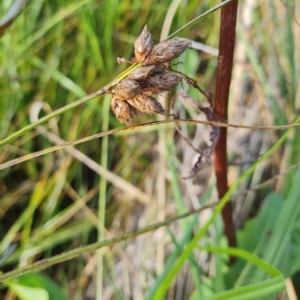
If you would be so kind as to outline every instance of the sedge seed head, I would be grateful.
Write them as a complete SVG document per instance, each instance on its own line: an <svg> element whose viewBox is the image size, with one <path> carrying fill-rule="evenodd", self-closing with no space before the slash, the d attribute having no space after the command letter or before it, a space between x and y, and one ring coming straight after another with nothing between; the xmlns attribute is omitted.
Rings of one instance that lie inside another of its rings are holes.
<svg viewBox="0 0 300 300"><path fill-rule="evenodd" d="M128 100L128 103L135 108L143 113L154 115L152 114L165 114L165 111L162 105L153 97L142 94L138 95L133 99L131 100Z"/></svg>
<svg viewBox="0 0 300 300"><path fill-rule="evenodd" d="M142 32L135 42L134 47L135 45L135 57L137 62L142 63L145 61L150 54L152 50L152 37L149 31L148 30L146 25L145 25Z"/></svg>
<svg viewBox="0 0 300 300"><path fill-rule="evenodd" d="M191 42L187 40L184 40L176 38L166 41L164 41L154 46L151 52L151 53L147 59L143 64L146 65L150 65L164 63L168 62L176 58L180 55L190 46L191 46Z"/></svg>
<svg viewBox="0 0 300 300"><path fill-rule="evenodd" d="M158 64L160 65L152 65L140 67L136 69L131 73L129 75L127 78L128 79L138 81L144 81L148 79L155 74L163 72L166 68L166 66L162 64Z"/></svg>
<svg viewBox="0 0 300 300"><path fill-rule="evenodd" d="M133 80L128 79L124 79L117 85L113 92L119 100L126 100L134 98L135 96L141 92L141 88L138 82Z"/></svg>
<svg viewBox="0 0 300 300"><path fill-rule="evenodd" d="M127 101L121 100L114 96L113 96L111 104L111 107L117 118L120 122L126 124L126 125L130 125L132 124L132 120L134 117L136 113L136 109L130 105L129 104Z"/></svg>
<svg viewBox="0 0 300 300"><path fill-rule="evenodd" d="M182 77L170 72L164 72L162 73L155 74L155 75L148 79L144 86L143 85L142 93L148 95L152 95L164 92L169 91L177 85L182 79Z"/></svg>

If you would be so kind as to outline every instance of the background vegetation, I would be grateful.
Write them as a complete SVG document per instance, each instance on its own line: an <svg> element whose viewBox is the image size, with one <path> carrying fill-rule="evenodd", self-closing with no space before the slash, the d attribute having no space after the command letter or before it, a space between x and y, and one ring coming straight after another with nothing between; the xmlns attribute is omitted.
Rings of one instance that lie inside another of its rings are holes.
<svg viewBox="0 0 300 300"><path fill-rule="evenodd" d="M38 273L30 273L4 283L0 289L1 298L6 299L104 299L162 299L165 292L166 299L285 299L293 299L294 285L299 284L300 250L300 173L298 167L300 152L300 136L298 127L290 130L254 130L233 128L229 130L228 145L229 179L233 204L238 246L237 250L227 248L218 211L214 208L138 237L57 264ZM197 154L175 133L173 125L159 125L121 132L41 156L0 171L1 271L6 272L81 246L113 237L162 221L170 217L217 201L214 173L210 163L193 180L183 180L197 158ZM29 1L15 21L0 38L0 139L7 137L37 119L103 87L128 66L116 62L117 56L129 59L133 56L133 43L146 23L157 42L216 5L220 1L162 1L72 0L52 1ZM275 1L239 0L236 48L229 108L229 122L242 125L274 126L293 123L299 114L300 104L300 28L299 24L300 4L293 0ZM103 96L69 111L0 149L0 163L67 141L122 127L110 110L110 96ZM180 57L178 68L197 80L201 87L214 93L220 21L218 11L210 14L190 28L180 32L180 36L211 47L206 51L189 50ZM204 146L209 138L209 127L182 124L181 128L197 148ZM175 104L182 118L206 119L189 105L179 100ZM13 1L5 0L0 3L0 15L4 16ZM153 121L157 118L145 115L137 118L136 123ZM198 101L205 100L196 92L180 86ZM228 265L228 255L239 256L234 264ZM166 107L172 94L160 99Z"/></svg>

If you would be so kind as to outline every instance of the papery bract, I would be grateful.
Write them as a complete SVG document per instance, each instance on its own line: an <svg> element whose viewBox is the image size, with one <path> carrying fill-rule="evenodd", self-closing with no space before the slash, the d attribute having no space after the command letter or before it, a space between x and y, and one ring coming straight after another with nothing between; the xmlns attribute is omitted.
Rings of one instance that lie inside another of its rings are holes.
<svg viewBox="0 0 300 300"><path fill-rule="evenodd" d="M113 96L111 104L111 107L117 118L120 122L125 124L127 125L131 125L132 123L132 119L134 118L136 111L136 109L130 105L129 105L127 101L121 100Z"/></svg>
<svg viewBox="0 0 300 300"><path fill-rule="evenodd" d="M151 114L165 114L165 110L161 104L153 97L144 95L138 95L133 99L128 101L129 104L134 107L138 110L144 113Z"/></svg>
<svg viewBox="0 0 300 300"><path fill-rule="evenodd" d="M141 92L141 88L138 82L133 80L128 79L124 79L117 85L113 92L119 100L125 100L134 98L135 96Z"/></svg>
<svg viewBox="0 0 300 300"><path fill-rule="evenodd" d="M170 61L176 58L180 55L190 46L191 46L191 42L188 40L184 40L176 38L170 40L164 41L154 46L148 58L144 61L143 65L152 65L169 62Z"/></svg>
<svg viewBox="0 0 300 300"><path fill-rule="evenodd" d="M165 73L161 73L154 75L155 76L149 78L146 83L143 87L141 92L147 95L152 95L164 92L169 91L177 85L182 79L182 77L177 75L170 72L163 72Z"/></svg>
<svg viewBox="0 0 300 300"><path fill-rule="evenodd" d="M142 32L135 42L134 47L135 45L135 57L137 62L142 63L145 61L150 54L152 50L152 37L149 31L148 30L146 25L145 25Z"/></svg>
<svg viewBox="0 0 300 300"><path fill-rule="evenodd" d="M140 67L134 70L133 72L128 75L127 79L139 81L144 81L148 79L154 75L162 72L167 68L165 65L161 64L157 65L153 65Z"/></svg>

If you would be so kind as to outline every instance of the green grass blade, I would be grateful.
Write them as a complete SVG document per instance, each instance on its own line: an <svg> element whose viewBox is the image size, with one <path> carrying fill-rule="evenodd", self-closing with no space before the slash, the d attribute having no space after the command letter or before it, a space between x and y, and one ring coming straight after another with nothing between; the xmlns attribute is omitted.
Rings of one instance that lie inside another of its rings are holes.
<svg viewBox="0 0 300 300"><path fill-rule="evenodd" d="M169 35L167 39L169 39L175 36L184 30L185 30L191 27L197 23L199 22L199 20L203 19L203 18L208 16L209 15L213 12L225 6L231 2L233 0L227 0L215 6L209 10L208 10L204 13L198 16L186 24L170 35Z"/></svg>
<svg viewBox="0 0 300 300"><path fill-rule="evenodd" d="M252 300L250 299L256 300L266 296L272 295L276 293L285 289L285 282L283 276L277 276L277 277L266 280L243 287L237 288L227 291L202 299L200 300Z"/></svg>

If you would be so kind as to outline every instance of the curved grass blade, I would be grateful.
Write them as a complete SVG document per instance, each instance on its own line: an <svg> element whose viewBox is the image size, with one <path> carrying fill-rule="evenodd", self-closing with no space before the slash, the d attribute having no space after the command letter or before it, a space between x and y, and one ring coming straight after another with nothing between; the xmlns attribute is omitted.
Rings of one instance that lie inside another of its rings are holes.
<svg viewBox="0 0 300 300"><path fill-rule="evenodd" d="M0 142L0 147L1 147L9 143L10 143L19 137L32 130L38 126L43 124L55 117L61 115L61 114L86 102L89 100L94 98L107 92L107 91L110 87L110 85L107 86L99 90L94 93L82 98L51 113L40 119L36 122L28 125L24 127L18 131L12 134L6 138L1 141Z"/></svg>
<svg viewBox="0 0 300 300"><path fill-rule="evenodd" d="M167 39L169 39L173 37L184 30L194 25L201 19L202 19L207 16L211 13L225 6L231 2L233 0L228 0L223 2L222 2L204 13L198 16L186 24L170 35L169 35Z"/></svg>
<svg viewBox="0 0 300 300"><path fill-rule="evenodd" d="M36 122L28 125L4 139L0 143L0 148L5 145L13 141L19 137L32 130L36 128L36 127L45 123L51 119L62 114L67 111L80 105L98 96L102 95L106 93L114 86L119 82L130 74L130 73L141 65L137 63L132 65L119 75L112 81L104 87L93 93L80 99L69 104L51 113L40 119Z"/></svg>
<svg viewBox="0 0 300 300"><path fill-rule="evenodd" d="M235 288L227 291L221 292L211 296L205 298L204 300L230 299L234 299L238 300L243 299L256 299L273 294L285 289L285 280L283 275L280 271L264 260L253 254L244 250L235 248L222 248L210 246L205 247L199 247L199 249L214 253L225 254L242 258L253 264L259 268L273 278L264 280L257 282L251 284L246 286Z"/></svg>
<svg viewBox="0 0 300 300"><path fill-rule="evenodd" d="M237 288L227 291L225 291L209 297L205 297L205 298L201 300L249 300L266 299L262 297L264 297L276 294L276 293L285 289L285 285L284 276L282 275L276 277L242 287Z"/></svg>
<svg viewBox="0 0 300 300"><path fill-rule="evenodd" d="M235 256L246 260L250 262L258 267L264 271L269 275L273 277L280 276L283 274L277 269L270 264L266 262L266 261L254 254L244 250L243 249L235 248L227 247L229 248L223 248L212 246L206 246L204 247L198 247L198 249L203 250L205 250L209 252L223 254L227 254L231 256Z"/></svg>

